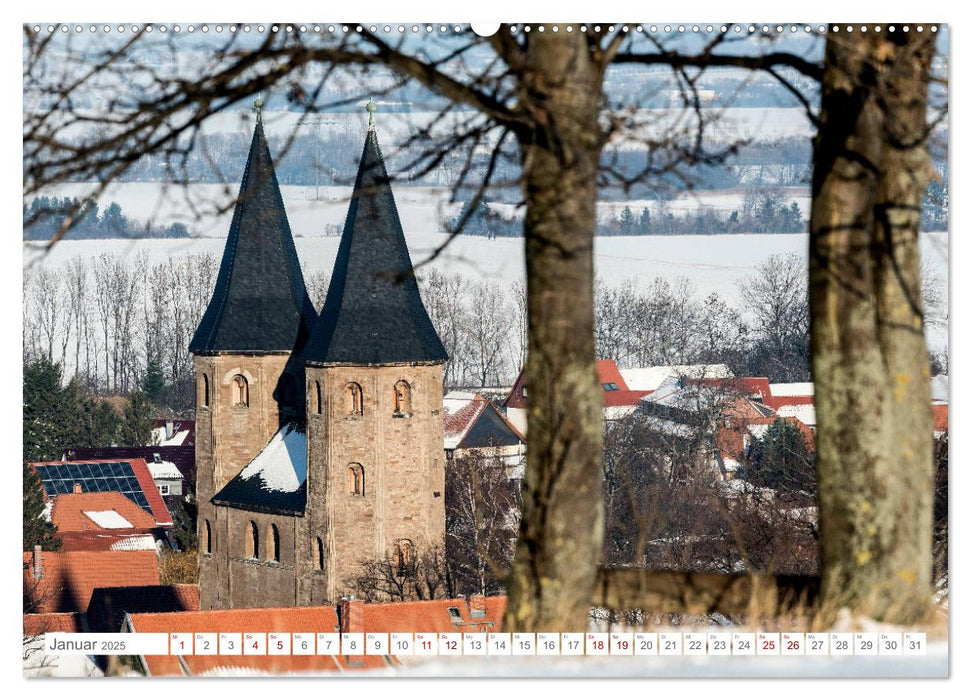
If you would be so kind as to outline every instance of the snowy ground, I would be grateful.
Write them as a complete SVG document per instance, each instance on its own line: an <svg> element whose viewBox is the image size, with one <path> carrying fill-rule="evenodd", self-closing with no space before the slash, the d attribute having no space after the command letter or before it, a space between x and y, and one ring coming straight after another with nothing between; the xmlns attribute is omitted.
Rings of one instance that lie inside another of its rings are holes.
<svg viewBox="0 0 971 700"><path fill-rule="evenodd" d="M745 235L597 237L595 244L596 274L613 285L628 279L646 287L656 277L691 280L699 299L716 292L733 305L741 306L741 288L758 265L771 255L792 253L807 259L807 235L786 235L749 234ZM322 200L314 200L314 187L283 187L283 193L298 252L306 275L321 270L330 274L340 237L321 235L328 225L339 232L346 215L348 190L334 187L321 188ZM165 240L93 240L61 242L45 257L29 246L24 247L23 263L59 267L75 256L94 257L104 252L134 256L144 251L152 262L190 253L209 253L220 258L232 215L229 211L217 217L206 217L200 221L213 237ZM430 267L475 279L495 279L507 287L524 277L523 240L459 236ZM400 187L395 194L414 263L422 261L447 238L440 230L438 213L446 196L443 189ZM194 215L188 212L180 189L163 194L158 184L121 184L107 197L117 199L126 213L151 212L162 224ZM949 257L947 232L923 234L922 254L925 265L936 276L947 281ZM213 185L194 185L189 196L200 202L223 188ZM930 328L928 338L934 349L946 346L946 327ZM70 185L58 191L67 195L85 185ZM231 202L234 194L227 193L225 202Z"/></svg>

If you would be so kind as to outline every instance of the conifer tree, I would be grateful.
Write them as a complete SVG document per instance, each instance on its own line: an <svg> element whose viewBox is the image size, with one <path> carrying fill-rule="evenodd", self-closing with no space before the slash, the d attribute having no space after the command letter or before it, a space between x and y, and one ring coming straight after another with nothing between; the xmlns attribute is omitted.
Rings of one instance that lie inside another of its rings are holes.
<svg viewBox="0 0 971 700"><path fill-rule="evenodd" d="M150 444L152 427L153 409L152 404L144 393L136 390L129 398L129 402L125 407L119 437L120 444L128 446L144 446Z"/></svg>
<svg viewBox="0 0 971 700"><path fill-rule="evenodd" d="M60 548L61 542L55 526L46 522L44 515L45 505L42 486L36 472L31 469L25 460L23 464L23 551L29 551L36 545L41 545L45 551L55 551Z"/></svg>

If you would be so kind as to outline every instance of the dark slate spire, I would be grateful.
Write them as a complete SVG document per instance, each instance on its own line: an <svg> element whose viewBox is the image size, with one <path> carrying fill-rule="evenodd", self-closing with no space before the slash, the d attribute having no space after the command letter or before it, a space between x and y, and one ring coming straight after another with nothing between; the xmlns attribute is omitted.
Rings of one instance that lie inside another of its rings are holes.
<svg viewBox="0 0 971 700"><path fill-rule="evenodd" d="M369 109L372 120L367 136L325 304L302 357L309 362L363 364L378 364L404 362L442 362L448 357L422 302L386 170L373 125L373 109Z"/></svg>
<svg viewBox="0 0 971 700"><path fill-rule="evenodd" d="M257 99L257 122L230 230L212 298L189 346L192 353L300 351L316 319L316 312L307 294L259 112L263 99Z"/></svg>

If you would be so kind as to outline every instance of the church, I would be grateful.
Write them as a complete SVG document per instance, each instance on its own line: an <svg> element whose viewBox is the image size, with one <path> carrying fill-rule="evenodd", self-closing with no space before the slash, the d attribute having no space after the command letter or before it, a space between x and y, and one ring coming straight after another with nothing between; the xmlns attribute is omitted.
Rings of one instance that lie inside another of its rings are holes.
<svg viewBox="0 0 971 700"><path fill-rule="evenodd" d="M447 354L421 300L374 124L374 102L369 102L370 121L327 296L319 315L308 296L262 123L258 99L256 125L212 298L190 343L196 382L196 441L200 603L202 609L321 605L345 594L362 561L390 557L404 566L422 551L443 546L445 533L443 367Z"/></svg>

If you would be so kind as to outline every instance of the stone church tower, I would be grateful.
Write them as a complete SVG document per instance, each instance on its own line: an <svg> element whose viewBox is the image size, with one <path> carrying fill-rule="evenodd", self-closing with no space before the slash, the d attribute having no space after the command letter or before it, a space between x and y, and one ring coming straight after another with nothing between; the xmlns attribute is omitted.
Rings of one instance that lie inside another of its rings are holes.
<svg viewBox="0 0 971 700"><path fill-rule="evenodd" d="M197 387L197 493L199 504L200 600L202 609L310 605L332 602L345 591L361 560L391 556L403 563L418 552L443 545L445 520L442 394L442 363L448 358L421 300L373 122L373 102L371 121L327 297L319 320L308 298L259 115L214 294L192 341Z"/></svg>

